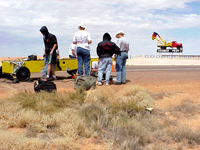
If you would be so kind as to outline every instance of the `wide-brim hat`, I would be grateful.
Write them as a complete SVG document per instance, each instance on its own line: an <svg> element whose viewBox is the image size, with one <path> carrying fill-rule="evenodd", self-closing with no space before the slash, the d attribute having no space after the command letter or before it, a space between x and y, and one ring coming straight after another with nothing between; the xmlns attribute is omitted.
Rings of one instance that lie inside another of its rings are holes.
<svg viewBox="0 0 200 150"><path fill-rule="evenodd" d="M84 23L80 23L82 24L79 24L78 29L80 27L85 29L87 27Z"/></svg>
<svg viewBox="0 0 200 150"><path fill-rule="evenodd" d="M117 32L115 36L117 39L119 34L125 35L125 33L121 30Z"/></svg>

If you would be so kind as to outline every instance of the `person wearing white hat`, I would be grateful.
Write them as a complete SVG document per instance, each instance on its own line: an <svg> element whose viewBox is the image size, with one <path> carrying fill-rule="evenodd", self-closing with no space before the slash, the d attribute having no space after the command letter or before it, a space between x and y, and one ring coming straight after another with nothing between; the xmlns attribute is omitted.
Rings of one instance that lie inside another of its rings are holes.
<svg viewBox="0 0 200 150"><path fill-rule="evenodd" d="M74 37L73 38L73 44L76 44L77 46L77 52L78 68L78 76L82 76L83 74L83 65L84 63L85 75L88 76L89 76L90 68L90 49L89 44L93 43L92 42L92 40L90 36L89 32L85 31L85 29L87 26L83 23L81 23L78 27L79 31L75 33Z"/></svg>
<svg viewBox="0 0 200 150"><path fill-rule="evenodd" d="M129 48L129 44L128 40L124 37L125 33L121 30L117 32L115 36L117 39L116 45L117 43L117 45L120 49L120 53L119 55L115 55L114 57L116 61L116 68L117 76L117 80L115 84L118 85L122 84L126 84L126 61L128 57Z"/></svg>

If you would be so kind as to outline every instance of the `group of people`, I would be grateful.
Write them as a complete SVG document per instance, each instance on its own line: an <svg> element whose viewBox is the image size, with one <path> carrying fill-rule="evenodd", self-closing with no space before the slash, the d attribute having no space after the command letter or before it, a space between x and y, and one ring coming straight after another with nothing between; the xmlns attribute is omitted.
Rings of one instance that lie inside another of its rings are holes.
<svg viewBox="0 0 200 150"><path fill-rule="evenodd" d="M98 85L103 85L102 78L105 71L105 85L109 85L110 76L111 72L112 64L112 59L113 55L116 62L116 70L117 74L116 85L125 84L126 82L126 61L128 57L129 48L129 44L128 40L124 37L125 33L122 31L118 31L116 34L117 42L115 43L111 41L111 37L109 33L105 33L103 36L103 40L102 41L98 43L96 51L99 58L98 63L98 75L97 82L98 80ZM86 27L85 23L81 23L78 27L79 31L77 31L74 35L70 48L69 57L72 58L77 58L78 64L78 76L83 76L83 73L86 77L90 75L90 46L89 46L92 42L91 36L90 36L89 32L85 31ZM56 36L50 33L49 32L46 26L43 26L40 30L43 36L45 48L44 55L43 53L44 61L45 65L47 65L47 69L46 76L48 79L50 77L50 73L52 73L52 79L56 79L55 72L55 67L57 56L56 50L58 49L58 45L57 41ZM83 64L84 65L84 74L83 72Z"/></svg>

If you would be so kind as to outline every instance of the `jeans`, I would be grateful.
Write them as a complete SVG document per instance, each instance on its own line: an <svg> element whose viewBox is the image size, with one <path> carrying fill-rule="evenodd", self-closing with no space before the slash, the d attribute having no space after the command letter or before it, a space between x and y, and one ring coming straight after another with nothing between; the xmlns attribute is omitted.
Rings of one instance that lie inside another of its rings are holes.
<svg viewBox="0 0 200 150"><path fill-rule="evenodd" d="M121 52L121 54L117 56L116 61L116 65L117 79L117 83L122 83L120 82L125 83L126 83L126 61L128 57L128 54L125 52Z"/></svg>
<svg viewBox="0 0 200 150"><path fill-rule="evenodd" d="M84 63L85 75L88 76L89 76L90 68L90 51L86 49L79 47L77 47L77 52L78 68L78 76L82 76L83 74L83 65Z"/></svg>
<svg viewBox="0 0 200 150"><path fill-rule="evenodd" d="M105 83L109 83L111 71L112 64L112 60L111 57L106 57L108 58L101 58L100 61L98 71L98 82L102 82L102 79L104 71L106 70L106 72Z"/></svg>
<svg viewBox="0 0 200 150"><path fill-rule="evenodd" d="M47 73L47 67L49 54L45 54L44 61L44 70L42 72L42 77L46 77Z"/></svg>
<svg viewBox="0 0 200 150"><path fill-rule="evenodd" d="M44 61L44 70L42 72L42 76L43 78L46 77L48 68L49 56L49 54L45 54ZM56 64L54 64L54 70L56 68ZM52 74L50 71L50 76L52 76ZM61 70L60 67L59 69Z"/></svg>

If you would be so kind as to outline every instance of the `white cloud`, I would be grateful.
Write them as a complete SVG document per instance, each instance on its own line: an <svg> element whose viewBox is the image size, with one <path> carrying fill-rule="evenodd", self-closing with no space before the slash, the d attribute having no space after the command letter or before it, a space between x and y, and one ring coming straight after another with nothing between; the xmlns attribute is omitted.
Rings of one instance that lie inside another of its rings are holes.
<svg viewBox="0 0 200 150"><path fill-rule="evenodd" d="M45 24L49 29L53 33L58 37L59 43L60 51L67 55L68 48L72 40L72 38L77 29L78 24L82 22L86 23L88 27L87 29L90 33L94 43L91 45L93 52L92 52L94 56L97 43L102 39L103 32L109 32L115 41L114 35L117 31L122 29L127 33L127 37L130 41L132 49L139 47L141 53L154 52L155 46L150 39L151 33L154 31L165 32L174 29L186 29L200 26L200 14L196 14L191 11L185 11L188 3L194 2L200 0L150 0L143 0L139 1L133 0L115 0L111 1L103 0L96 1L88 0L82 1L78 0L74 1L64 0L42 0L38 1L28 0L20 0L16 1L10 0L0 0L0 7L1 11L0 15L1 21L0 28L0 32L5 32L9 35L20 37L24 42L27 39L37 39L33 45L34 49L40 53L41 49L42 39L39 29ZM34 51L33 48L28 48L30 43L22 45L27 49L26 56L30 51ZM9 49L9 45L5 45L1 42L2 47L5 49ZM147 47L152 50L146 50ZM143 43L148 43L148 45L142 44Z"/></svg>

